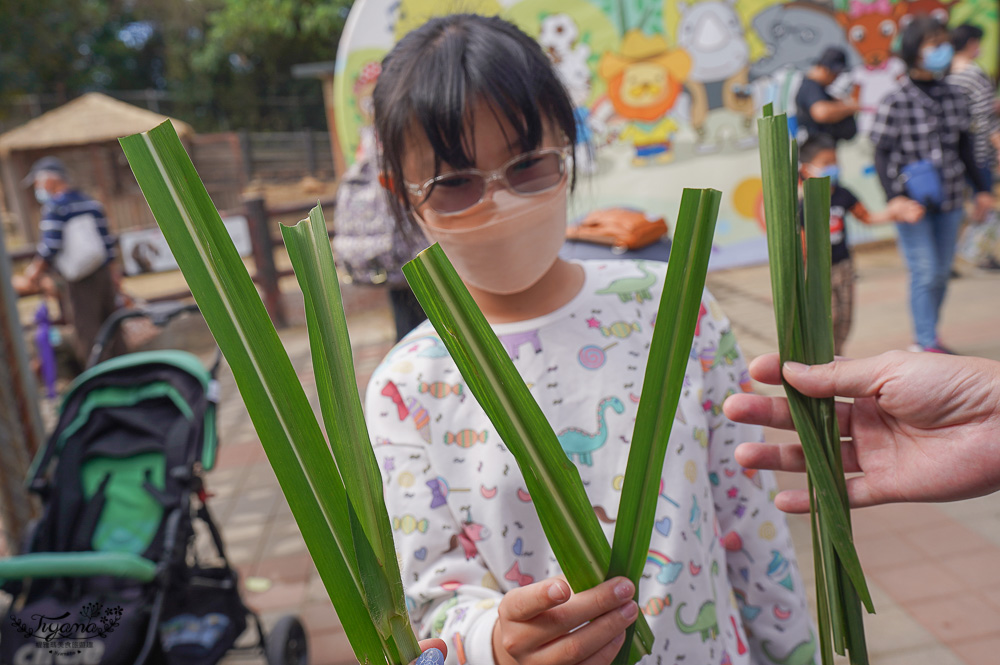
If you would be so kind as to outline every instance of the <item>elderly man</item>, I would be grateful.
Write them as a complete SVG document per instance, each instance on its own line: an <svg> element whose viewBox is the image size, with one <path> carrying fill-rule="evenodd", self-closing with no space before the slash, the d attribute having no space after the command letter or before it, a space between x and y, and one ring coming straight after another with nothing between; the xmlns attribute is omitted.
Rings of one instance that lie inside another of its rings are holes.
<svg viewBox="0 0 1000 665"><path fill-rule="evenodd" d="M45 157L36 161L24 182L25 186L33 186L36 198L42 207L39 242L36 255L20 279L15 280L15 288L22 294L36 292L41 288L41 279L46 273L53 272L65 281L68 304L67 320L72 324L76 334L74 351L82 367L85 363L100 327L116 308L117 275L113 273L112 260L114 256L115 239L109 233L102 204L70 187L67 171L63 163L55 157ZM125 351L120 341L116 339L109 350L112 355Z"/></svg>

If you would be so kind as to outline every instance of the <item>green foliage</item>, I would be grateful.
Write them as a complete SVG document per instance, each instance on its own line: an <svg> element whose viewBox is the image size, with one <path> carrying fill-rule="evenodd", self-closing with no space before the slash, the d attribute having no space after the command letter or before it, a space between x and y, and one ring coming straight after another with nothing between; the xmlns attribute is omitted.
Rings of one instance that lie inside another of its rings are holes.
<svg viewBox="0 0 1000 665"><path fill-rule="evenodd" d="M51 0L41 3L28 0L5 0L0 5L0 113L13 100L25 94L47 94L66 101L84 92L153 89L168 92L170 101L162 105L163 111L186 120L202 131L225 129L282 130L327 127L319 81L293 79L289 70L296 64L332 60L352 0L183 0ZM289 100L283 107L267 103L274 98Z"/></svg>

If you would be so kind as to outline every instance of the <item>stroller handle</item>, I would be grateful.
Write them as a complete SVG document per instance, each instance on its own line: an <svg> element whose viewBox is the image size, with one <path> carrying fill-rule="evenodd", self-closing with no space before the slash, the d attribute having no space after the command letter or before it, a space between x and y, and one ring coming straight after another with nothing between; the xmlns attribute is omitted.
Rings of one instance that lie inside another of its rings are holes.
<svg viewBox="0 0 1000 665"><path fill-rule="evenodd" d="M115 311L102 325L97 335L86 365L87 370L101 361L105 348L125 320L136 318L146 318L159 328L165 327L176 317L189 312L193 313L201 311L195 303L185 303L177 301L166 301L147 304L139 308L122 308ZM218 351L211 371L214 375L221 359Z"/></svg>

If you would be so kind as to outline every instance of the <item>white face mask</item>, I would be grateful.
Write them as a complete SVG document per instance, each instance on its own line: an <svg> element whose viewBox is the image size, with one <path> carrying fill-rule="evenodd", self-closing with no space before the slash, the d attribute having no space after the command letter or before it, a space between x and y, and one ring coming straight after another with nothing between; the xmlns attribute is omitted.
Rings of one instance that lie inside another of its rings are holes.
<svg viewBox="0 0 1000 665"><path fill-rule="evenodd" d="M523 292L538 282L555 263L565 238L567 218L567 180L564 176L563 182L551 190L532 196L520 196L504 188L497 189L492 196L466 213L442 218L428 208L422 215L414 212L417 222L429 239L438 242L462 279L468 284L488 293L507 295Z"/></svg>
<svg viewBox="0 0 1000 665"><path fill-rule="evenodd" d="M51 195L47 190L40 186L35 186L34 191L35 197L39 204L45 205L47 203L51 201Z"/></svg>

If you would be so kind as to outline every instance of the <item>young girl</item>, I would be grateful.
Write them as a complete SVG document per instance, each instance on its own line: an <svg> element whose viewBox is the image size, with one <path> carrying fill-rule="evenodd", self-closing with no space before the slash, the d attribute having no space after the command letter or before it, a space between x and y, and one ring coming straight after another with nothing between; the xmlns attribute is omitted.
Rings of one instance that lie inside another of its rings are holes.
<svg viewBox="0 0 1000 665"><path fill-rule="evenodd" d="M419 326L388 354L367 387L366 407L411 611L420 637L442 637L449 645L449 663L500 664L610 663L623 641L623 632L642 610L656 637L652 653L643 663L695 665L809 663L816 646L785 520L771 502L776 489L771 474L742 469L731 457L736 443L760 440L760 429L731 423L720 412L725 396L750 388L744 362L727 320L706 292L664 468L656 522L637 603L632 583L619 577L576 595L570 592L545 537L515 459L499 439L429 322ZM398 205L399 223L412 219L447 253L554 428L568 457L575 463L608 539L612 540L634 421L666 265L647 261L566 262L558 257L567 225L567 193L575 177L566 162L575 138L574 111L545 54L533 40L502 19L460 14L434 20L406 36L388 56L374 94L376 129L383 143L383 178Z"/></svg>

